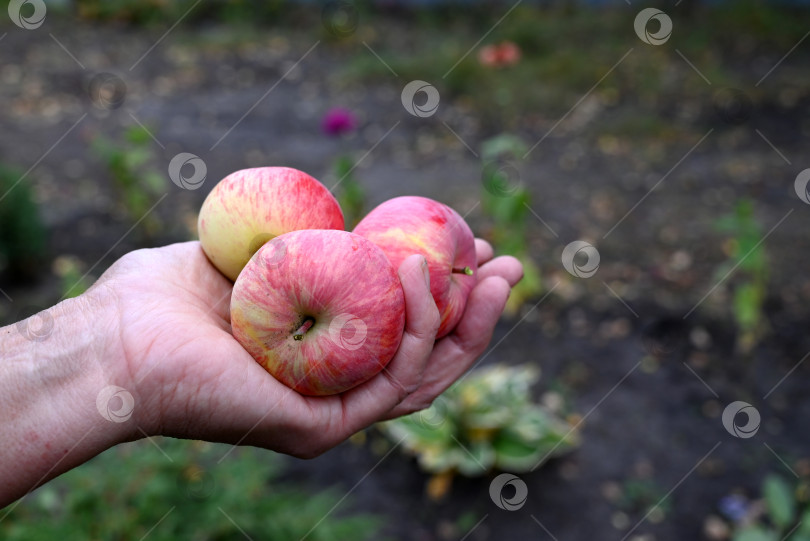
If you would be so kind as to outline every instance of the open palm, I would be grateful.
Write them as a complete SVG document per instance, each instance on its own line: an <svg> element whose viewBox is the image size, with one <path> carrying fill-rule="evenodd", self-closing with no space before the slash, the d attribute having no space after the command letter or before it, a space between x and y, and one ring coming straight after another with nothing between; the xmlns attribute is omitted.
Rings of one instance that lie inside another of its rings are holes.
<svg viewBox="0 0 810 541"><path fill-rule="evenodd" d="M422 256L410 256L399 269L406 300L406 329L399 350L387 367L369 381L345 393L328 397L304 397L277 381L261 368L230 334L229 306L232 284L209 263L197 241L128 253L107 271L88 294L109 309L108 325L115 327L105 348L111 383L128 389L135 398L134 420L141 435L162 435L255 445L305 457L318 455L373 422L425 408L468 368L487 345L511 288L522 276L521 264L511 256L492 259L492 248L484 241L476 240L479 263L478 282L470 296L465 314L453 334L435 342L439 316L420 267Z"/></svg>

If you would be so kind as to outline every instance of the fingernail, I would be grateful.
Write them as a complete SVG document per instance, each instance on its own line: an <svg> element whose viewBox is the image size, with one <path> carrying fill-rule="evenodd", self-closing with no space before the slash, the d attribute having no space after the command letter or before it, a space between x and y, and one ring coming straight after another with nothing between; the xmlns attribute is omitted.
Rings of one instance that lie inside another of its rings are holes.
<svg viewBox="0 0 810 541"><path fill-rule="evenodd" d="M429 270L426 259L423 257L422 259L421 266L424 276L427 287L430 289L430 275Z"/></svg>

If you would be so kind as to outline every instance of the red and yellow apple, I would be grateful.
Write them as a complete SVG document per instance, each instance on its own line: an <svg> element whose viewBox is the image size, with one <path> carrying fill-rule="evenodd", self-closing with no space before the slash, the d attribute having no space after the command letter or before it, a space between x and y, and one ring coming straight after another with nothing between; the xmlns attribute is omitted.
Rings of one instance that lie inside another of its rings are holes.
<svg viewBox="0 0 810 541"><path fill-rule="evenodd" d="M304 230L291 232L275 237L258 250L239 275L234 285L231 301L231 322L233 335L258 363L279 381L305 395L327 395L343 392L371 378L386 366L397 350L403 335L405 317L404 296L398 275L382 250L367 239L349 232L329 230Z"/></svg>
<svg viewBox="0 0 810 541"><path fill-rule="evenodd" d="M227 176L215 186L204 201L198 217L198 233L202 247L212 264L231 280L236 280L237 276L253 255L264 243L276 236L292 231L304 229L344 229L343 214L336 200L320 182L302 171L285 167L263 167L237 171Z"/></svg>
<svg viewBox="0 0 810 541"><path fill-rule="evenodd" d="M463 218L451 208L441 203L424 197L406 196L388 200L371 211L355 228L354 232L372 241L382 249L395 269L410 255L417 253L426 257L430 274L431 291L441 316L441 323L437 336L439 338L449 334L462 317L468 296L476 282L477 261L473 234Z"/></svg>

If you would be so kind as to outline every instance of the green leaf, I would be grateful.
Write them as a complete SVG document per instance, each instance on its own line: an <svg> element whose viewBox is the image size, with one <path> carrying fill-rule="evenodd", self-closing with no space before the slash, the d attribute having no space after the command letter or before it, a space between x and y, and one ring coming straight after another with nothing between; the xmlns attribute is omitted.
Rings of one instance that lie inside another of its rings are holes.
<svg viewBox="0 0 810 541"><path fill-rule="evenodd" d="M548 451L547 449L538 447L521 440L508 432L504 432L494 443L494 447L496 455L495 464L500 470L518 473L521 472L529 471L542 459Z"/></svg>
<svg viewBox="0 0 810 541"><path fill-rule="evenodd" d="M506 228L510 236L516 234L515 228L524 228L529 215L531 199L527 190L523 188L516 188L514 192L501 195L490 194L485 188L482 193L484 210L492 216L497 226ZM510 188L506 181L496 176L486 181L495 186L501 186L505 190Z"/></svg>
<svg viewBox="0 0 810 541"><path fill-rule="evenodd" d="M458 469L460 473L469 477L483 475L495 464L495 453L489 444L480 443L478 444L469 444L465 446L463 458L458 465Z"/></svg>
<svg viewBox="0 0 810 541"><path fill-rule="evenodd" d="M748 330L754 328L758 323L761 317L762 292L758 285L753 283L746 283L737 287L734 294L733 302L735 318L739 327L744 330Z"/></svg>
<svg viewBox="0 0 810 541"><path fill-rule="evenodd" d="M714 223L715 228L720 231L725 232L735 232L738 228L738 222L736 217L732 215L726 215L717 219Z"/></svg>
<svg viewBox="0 0 810 541"><path fill-rule="evenodd" d="M160 193L165 191L166 186L166 182L164 176L154 171L150 171L143 176L144 182L150 192L155 193Z"/></svg>
<svg viewBox="0 0 810 541"><path fill-rule="evenodd" d="M348 156L343 155L339 157L335 160L334 167L334 171L336 176L339 181L350 174L355 165L353 160Z"/></svg>
<svg viewBox="0 0 810 541"><path fill-rule="evenodd" d="M733 536L733 541L779 541L779 536L777 532L773 530L763 528L758 526L754 526L739 531Z"/></svg>
<svg viewBox="0 0 810 541"><path fill-rule="evenodd" d="M144 148L133 148L125 152L124 164L129 170L136 169L150 160L152 153L148 150Z"/></svg>
<svg viewBox="0 0 810 541"><path fill-rule="evenodd" d="M765 480L763 488L763 493L766 505L768 509L770 517L775 525L783 529L787 528L795 521L796 513L796 503L793 490L783 479L775 475L770 475Z"/></svg>
<svg viewBox="0 0 810 541"><path fill-rule="evenodd" d="M483 142L481 149L481 156L486 161L502 157L521 158L528 151L528 147L524 141L518 136L510 134L501 134Z"/></svg>
<svg viewBox="0 0 810 541"><path fill-rule="evenodd" d="M810 537L810 509L805 509L801 516L801 522L798 528L797 533L801 533L806 537Z"/></svg>
<svg viewBox="0 0 810 541"><path fill-rule="evenodd" d="M133 126L126 130L125 135L125 139L129 142L137 145L141 145L146 144L150 142L151 137L147 131L139 126Z"/></svg>
<svg viewBox="0 0 810 541"><path fill-rule="evenodd" d="M47 242L47 232L41 220L34 192L29 182L18 182L24 176L21 171L0 166L0 196L4 196L0 202L0 268L4 261L13 272L20 274L30 273L32 269L37 267L45 253Z"/></svg>
<svg viewBox="0 0 810 541"><path fill-rule="evenodd" d="M89 539L138 539L148 535L150 541L172 541L177 539L216 540L254 538L295 541L305 536L313 541L368 539L380 523L376 518L367 514L350 516L330 516L330 511L342 499L340 490L305 491L299 483L286 483L276 479L280 469L278 456L272 453L238 449L232 452L225 446L160 438L154 443L142 442L126 444L101 455L50 483L37 498L30 498L11 509L0 525L0 537L5 541L45 541L51 539L74 541ZM60 496L52 503L47 490L53 490ZM175 510L167 514L170 505ZM219 510L227 510L227 517Z"/></svg>
<svg viewBox="0 0 810 541"><path fill-rule="evenodd" d="M534 467L544 455L555 456L569 450L579 442L575 434L569 434L570 428L562 419L532 401L531 387L539 377L539 368L534 364L511 366L498 365L473 371L465 378L451 386L427 411L380 424L381 430L395 442L402 441L402 447L417 456L420 467L426 471L435 473L453 469L466 476L481 475L495 466L507 471L525 471Z"/></svg>

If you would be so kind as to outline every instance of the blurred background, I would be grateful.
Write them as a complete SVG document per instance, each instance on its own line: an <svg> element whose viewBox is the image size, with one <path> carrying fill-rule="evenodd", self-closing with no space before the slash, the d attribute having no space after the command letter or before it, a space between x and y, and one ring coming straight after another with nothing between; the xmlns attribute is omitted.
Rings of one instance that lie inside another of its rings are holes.
<svg viewBox="0 0 810 541"><path fill-rule="evenodd" d="M522 260L527 271L477 368L421 414L369 429L315 460L302 461L264 451L156 438L118 447L0 511L0 539L389 539L714 540L769 541L810 539L810 437L806 431L810 309L810 157L810 3L745 0L476 2L371 0L352 2L165 0L13 0L0 17L0 324L10 324L83 291L119 257L130 250L196 238L196 214L206 194L224 175L242 168L277 164L298 168L320 179L340 199L349 227L379 202L405 193L436 198L458 210L477 234ZM41 326L24 332L47 339L49 321L41 317Z"/></svg>

